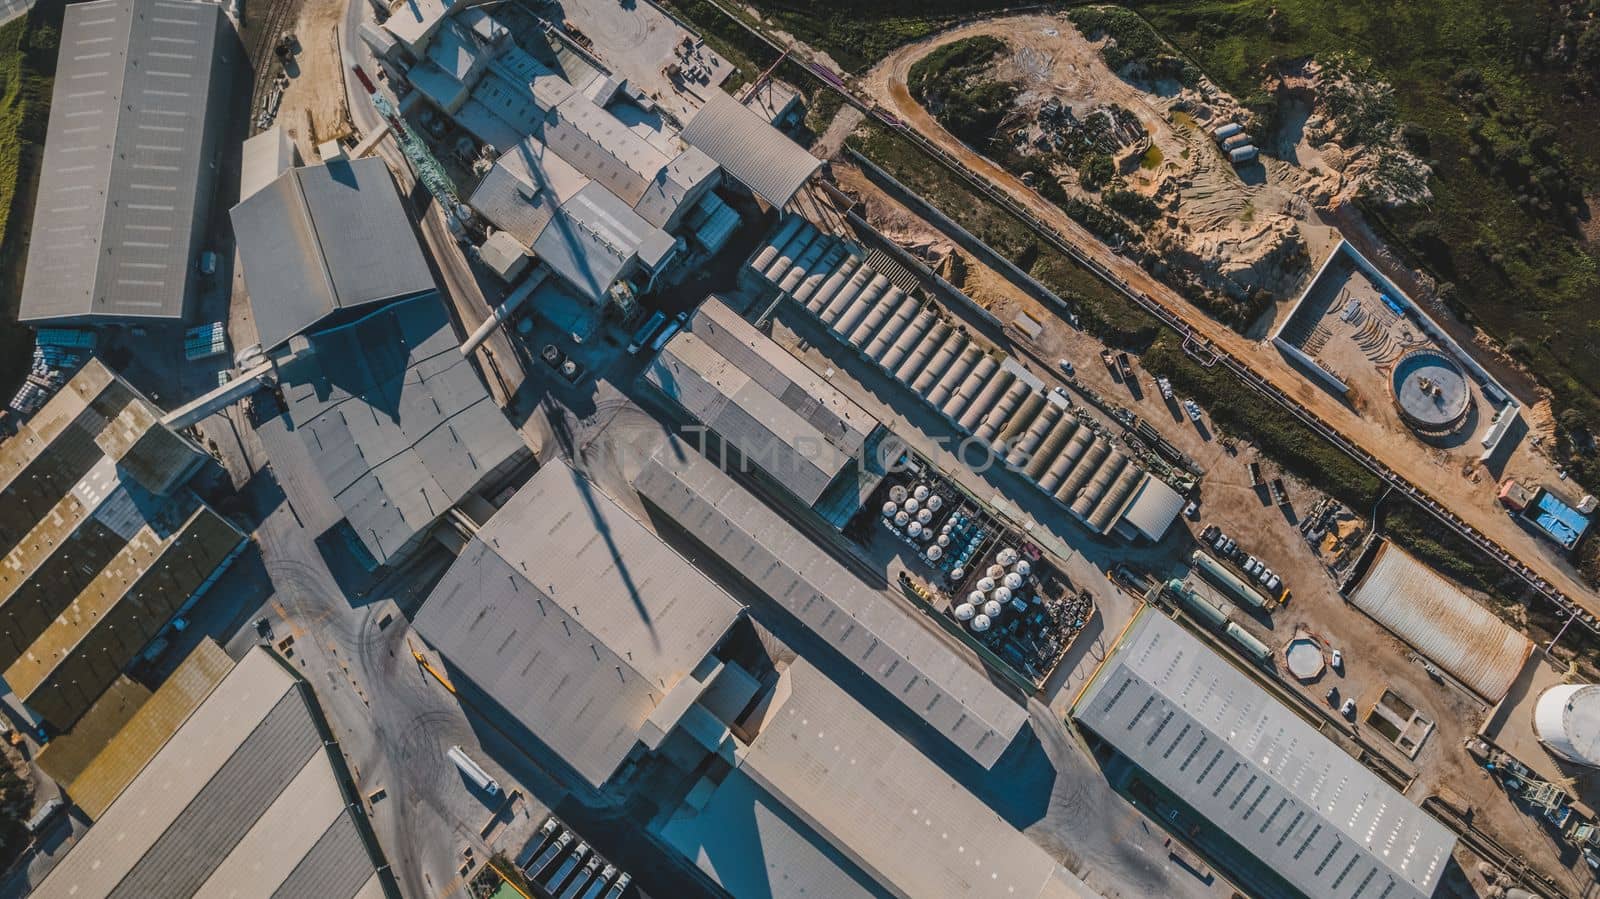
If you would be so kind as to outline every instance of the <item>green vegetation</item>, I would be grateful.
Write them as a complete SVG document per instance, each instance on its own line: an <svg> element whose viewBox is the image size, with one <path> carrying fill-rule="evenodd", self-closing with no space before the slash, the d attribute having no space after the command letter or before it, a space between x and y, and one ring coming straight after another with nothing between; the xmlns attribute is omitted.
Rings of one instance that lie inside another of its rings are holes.
<svg viewBox="0 0 1600 899"><path fill-rule="evenodd" d="M1014 82L994 80L992 71L996 58L1008 49L1004 42L994 37L980 36L953 42L937 49L915 63L909 71L908 87L913 97L933 114L954 135L966 143L983 148L994 137L1020 91L1020 86Z"/></svg>
<svg viewBox="0 0 1600 899"><path fill-rule="evenodd" d="M9 398L26 374L32 340L30 330L16 324L26 252L26 231L38 175L39 153L45 135L61 8L60 3L46 2L29 13L0 27L0 398Z"/></svg>
<svg viewBox="0 0 1600 899"><path fill-rule="evenodd" d="M1164 155L1158 146L1152 144L1146 152L1141 158L1140 163L1141 169L1152 171L1160 167L1164 159Z"/></svg>
<svg viewBox="0 0 1600 899"><path fill-rule="evenodd" d="M1136 349L1149 343L1156 336L1156 322L1078 263L1037 237L1025 223L978 193L942 166L934 164L907 140L875 124L866 124L850 140L850 145L1075 307L1083 326L1112 343Z"/></svg>
<svg viewBox="0 0 1600 899"><path fill-rule="evenodd" d="M1122 7L1084 7L1071 10L1067 16L1090 39L1108 38L1100 53L1112 71L1150 80L1173 80L1187 86L1198 82L1200 73L1190 62L1170 52L1170 48L1138 14Z"/></svg>
<svg viewBox="0 0 1600 899"><path fill-rule="evenodd" d="M1388 208L1367 201L1364 211L1391 243L1440 280L1456 311L1498 338L1555 393L1558 409L1577 411L1563 416L1558 445L1582 482L1600 485L1600 456L1591 449L1593 432L1600 429L1600 356L1590 349L1600 340L1600 317L1593 298L1600 293L1600 243L1592 234L1600 156L1593 125L1600 115L1600 3L1590 0L1562 5L1529 0L1438 0L1423 5L1326 0L1153 0L1136 4L1140 12L1224 88L1248 100L1280 64L1310 58L1350 65L1362 77L1394 86L1389 103L1406 147L1430 163L1434 200L1425 207ZM1584 214L1592 235L1581 235Z"/></svg>

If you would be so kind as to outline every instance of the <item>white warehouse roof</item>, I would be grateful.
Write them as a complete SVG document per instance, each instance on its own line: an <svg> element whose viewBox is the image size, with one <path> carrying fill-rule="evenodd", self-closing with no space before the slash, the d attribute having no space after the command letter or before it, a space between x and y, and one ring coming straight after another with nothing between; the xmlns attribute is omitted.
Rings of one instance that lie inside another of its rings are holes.
<svg viewBox="0 0 1600 899"><path fill-rule="evenodd" d="M714 648L742 611L741 606L581 475L557 460L541 469L476 535L423 605L414 622L419 634L468 680L553 751L593 787L604 785L637 742L641 728L665 697Z"/></svg>
<svg viewBox="0 0 1600 899"><path fill-rule="evenodd" d="M1532 641L1456 588L1437 573L1386 540L1378 545L1364 577L1349 593L1350 601L1380 624L1493 704L1503 698L1518 676L1533 649Z"/></svg>
<svg viewBox="0 0 1600 899"><path fill-rule="evenodd" d="M1432 895L1454 850L1455 836L1240 670L1169 618L1147 607L1141 611L1073 706L1073 716L1190 807L1203 820L1231 838L1289 884L1312 899L1426 899Z"/></svg>
<svg viewBox="0 0 1600 899"><path fill-rule="evenodd" d="M782 516L733 481L718 465L677 442L659 450L633 482L641 496L687 531L692 538L738 569L763 595L780 604L914 713L985 768L992 768L1026 724L1027 709L995 684L976 659L965 656L912 607L866 584Z"/></svg>
<svg viewBox="0 0 1600 899"><path fill-rule="evenodd" d="M806 504L815 505L834 478L860 456L865 439L879 423L863 409L741 317L721 299L713 296L698 309L686 330L673 337L645 371L646 379Z"/></svg>
<svg viewBox="0 0 1600 899"><path fill-rule="evenodd" d="M821 166L821 162L757 114L720 89L711 89L705 104L683 130L683 140L701 150L737 180L770 204L782 208Z"/></svg>

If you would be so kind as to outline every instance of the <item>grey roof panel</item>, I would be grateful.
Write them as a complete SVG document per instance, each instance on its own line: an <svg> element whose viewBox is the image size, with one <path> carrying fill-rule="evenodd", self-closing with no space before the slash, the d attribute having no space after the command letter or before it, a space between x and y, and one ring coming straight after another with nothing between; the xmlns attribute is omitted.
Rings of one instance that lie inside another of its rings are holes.
<svg viewBox="0 0 1600 899"><path fill-rule="evenodd" d="M291 169L238 204L230 212L261 344L273 348L340 311L430 291L435 285L385 162L377 157Z"/></svg>
<svg viewBox="0 0 1600 899"><path fill-rule="evenodd" d="M729 174L773 206L783 207L821 166L821 161L792 141L757 114L720 89L711 89L705 104L688 123L681 135L687 143L703 151Z"/></svg>
<svg viewBox="0 0 1600 899"><path fill-rule="evenodd" d="M349 899L357 894L374 874L369 865L351 864L352 860L365 857L365 844L353 816L354 812L346 808L317 840L313 847L299 862L272 895L272 899L301 899L306 896L321 899Z"/></svg>
<svg viewBox="0 0 1600 899"><path fill-rule="evenodd" d="M457 670L549 746L594 787L605 783L633 746L640 727L663 698L717 644L743 608L580 475L558 461L541 469L473 539L416 615L416 629Z"/></svg>
<svg viewBox="0 0 1600 899"><path fill-rule="evenodd" d="M315 353L285 364L281 369L290 420L333 498L360 539L379 562L386 559L498 471L528 455L526 445L494 403L470 362L460 355L454 333L439 299L431 294L389 305L348 325L316 333L309 338Z"/></svg>
<svg viewBox="0 0 1600 899"><path fill-rule="evenodd" d="M214 91L226 92L226 66L217 58L220 6L193 0L94 0L69 6L65 14L39 191L19 318L26 321L95 316L118 318L179 318L185 312L199 239L213 178L210 152Z"/></svg>
<svg viewBox="0 0 1600 899"><path fill-rule="evenodd" d="M926 722L986 768L992 767L1023 726L1027 711L923 623L909 607L897 607L888 596L867 586L773 510L742 489L709 460L681 447L659 451L634 482L641 495L682 527L700 543L742 572L761 592L783 606Z"/></svg>
<svg viewBox="0 0 1600 899"><path fill-rule="evenodd" d="M1315 899L1345 899L1381 895L1393 899L1425 899L1433 894L1455 844L1454 835L1267 692L1251 678L1165 616L1147 609L1138 617L1074 707L1073 715L1300 891Z"/></svg>

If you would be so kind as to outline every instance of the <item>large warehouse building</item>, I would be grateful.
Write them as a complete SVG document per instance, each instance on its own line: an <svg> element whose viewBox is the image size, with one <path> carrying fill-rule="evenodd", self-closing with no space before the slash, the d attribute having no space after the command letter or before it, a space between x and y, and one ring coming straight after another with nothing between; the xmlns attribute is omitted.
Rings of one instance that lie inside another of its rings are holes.
<svg viewBox="0 0 1600 899"><path fill-rule="evenodd" d="M90 828L31 894L42 899L75 897L238 896L316 897L320 899L381 899L397 895L345 768L309 687L270 651L256 646L219 680L209 677L198 682L204 701L178 704L175 715L137 716L101 753L127 753L142 764L132 769L114 758L96 758L107 770L93 775L96 802L105 805Z"/></svg>
<svg viewBox="0 0 1600 899"><path fill-rule="evenodd" d="M291 164L294 155L281 153L287 138L274 128L247 141L242 189L253 188L230 212L259 343L269 350L306 331L347 321L384 303L433 291L436 287L386 163L378 156L297 168Z"/></svg>
<svg viewBox="0 0 1600 899"><path fill-rule="evenodd" d="M879 421L744 319L721 298L711 297L699 307L686 328L672 338L646 369L643 378L738 453L747 469L761 472L806 507L814 508L835 527L842 527L860 507L878 479L866 476L864 451L883 433Z"/></svg>
<svg viewBox="0 0 1600 899"><path fill-rule="evenodd" d="M350 538L377 564L390 563L419 544L442 517L473 494L486 498L532 458L528 447L493 400L470 360L463 356L444 307L434 293L380 307L353 322L317 332L307 337L307 349L280 365L279 374L291 429L348 525Z"/></svg>
<svg viewBox="0 0 1600 899"><path fill-rule="evenodd" d="M825 896L834 899L893 896L991 899L1090 899L1099 895L805 658L789 663L757 712L735 727L756 732L718 760L696 768L698 781L653 827L663 841L694 862L733 897Z"/></svg>
<svg viewBox="0 0 1600 899"><path fill-rule="evenodd" d="M189 309L217 167L219 122L226 105L231 34L219 4L197 0L93 0L66 7L19 316L24 322L181 320Z"/></svg>
<svg viewBox="0 0 1600 899"><path fill-rule="evenodd" d="M1024 727L1028 714L1024 707L995 684L975 659L966 659L913 610L866 584L783 516L732 480L719 466L687 447L676 444L657 452L633 482L641 497L687 532L689 536L743 576L753 588L787 610L916 715L984 768L992 768Z"/></svg>
<svg viewBox="0 0 1600 899"><path fill-rule="evenodd" d="M199 447L160 423L161 412L96 360L91 360L13 436L0 445L0 640L0 666L6 683L34 713L57 729L69 728L184 606L205 591L246 542L245 536L183 486L207 459Z"/></svg>
<svg viewBox="0 0 1600 899"><path fill-rule="evenodd" d="M743 611L739 604L578 473L557 460L541 469L475 536L418 612L414 623L419 634L443 656L460 689L473 691L502 708L583 782L596 789L610 780L645 734L672 730L683 708L665 701L723 639Z"/></svg>
<svg viewBox="0 0 1600 899"><path fill-rule="evenodd" d="M1205 840L1227 841L1229 852L1213 862L1233 868L1245 884L1274 893L1325 899L1426 899L1433 894L1451 858L1456 836L1261 687L1255 680L1166 616L1145 606L1077 698L1071 715L1082 725L1136 766L1139 778L1163 792L1177 806L1170 819Z"/></svg>

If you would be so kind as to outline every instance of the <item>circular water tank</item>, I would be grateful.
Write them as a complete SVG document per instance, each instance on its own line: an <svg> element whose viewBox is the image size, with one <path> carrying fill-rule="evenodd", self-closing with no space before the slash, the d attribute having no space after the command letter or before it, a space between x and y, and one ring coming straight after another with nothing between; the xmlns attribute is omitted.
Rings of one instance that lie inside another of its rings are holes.
<svg viewBox="0 0 1600 899"><path fill-rule="evenodd" d="M956 618L961 621L970 621L976 613L976 609L974 605L970 603L961 603L955 607L954 612Z"/></svg>
<svg viewBox="0 0 1600 899"><path fill-rule="evenodd" d="M904 501L903 507L906 512L910 513L914 513L920 508L920 504L918 500L914 498L910 498Z"/></svg>
<svg viewBox="0 0 1600 899"><path fill-rule="evenodd" d="M927 500L930 492L927 486L918 484L913 491L912 496L919 501Z"/></svg>
<svg viewBox="0 0 1600 899"><path fill-rule="evenodd" d="M933 515L932 511L925 507L918 511L917 516L918 521L925 525L931 522Z"/></svg>
<svg viewBox="0 0 1600 899"><path fill-rule="evenodd" d="M979 613L973 617L970 623L972 631L981 632L988 630L991 624L991 619L985 614Z"/></svg>
<svg viewBox="0 0 1600 899"><path fill-rule="evenodd" d="M882 508L882 514L888 518L893 518L898 511L898 506L892 502L886 502Z"/></svg>
<svg viewBox="0 0 1600 899"><path fill-rule="evenodd" d="M1547 689L1538 699L1534 712L1534 729L1537 736L1551 752L1577 764L1600 767L1600 686L1564 684Z"/></svg>
<svg viewBox="0 0 1600 899"><path fill-rule="evenodd" d="M1018 553L1013 549L1007 547L1001 549L997 554L996 559L997 563L1003 566L1010 566L1018 560Z"/></svg>
<svg viewBox="0 0 1600 899"><path fill-rule="evenodd" d="M998 618L1002 611L1000 603L993 600L990 600L984 604L983 609L984 614L988 616L991 620Z"/></svg>
<svg viewBox="0 0 1600 899"><path fill-rule="evenodd" d="M943 499L936 494L929 496L926 500L927 508L937 512L943 506Z"/></svg>
<svg viewBox="0 0 1600 899"><path fill-rule="evenodd" d="M986 593L991 590L995 589L997 581L991 577L984 577L979 579L976 585L976 590Z"/></svg>
<svg viewBox="0 0 1600 899"><path fill-rule="evenodd" d="M910 516L902 511L896 513L893 520L896 525L903 527L910 521Z"/></svg>
<svg viewBox="0 0 1600 899"><path fill-rule="evenodd" d="M1001 586L994 589L990 595L996 601L1003 603L1011 599L1013 595L1012 590L1005 586Z"/></svg>
<svg viewBox="0 0 1600 899"><path fill-rule="evenodd" d="M1011 572L1004 575L1003 582L1006 587L1014 591L1022 587L1024 579L1021 575L1015 572Z"/></svg>
<svg viewBox="0 0 1600 899"><path fill-rule="evenodd" d="M1025 558L1017 562L1014 567L1014 571L1018 574L1024 577L1030 576L1031 570L1031 565Z"/></svg>

